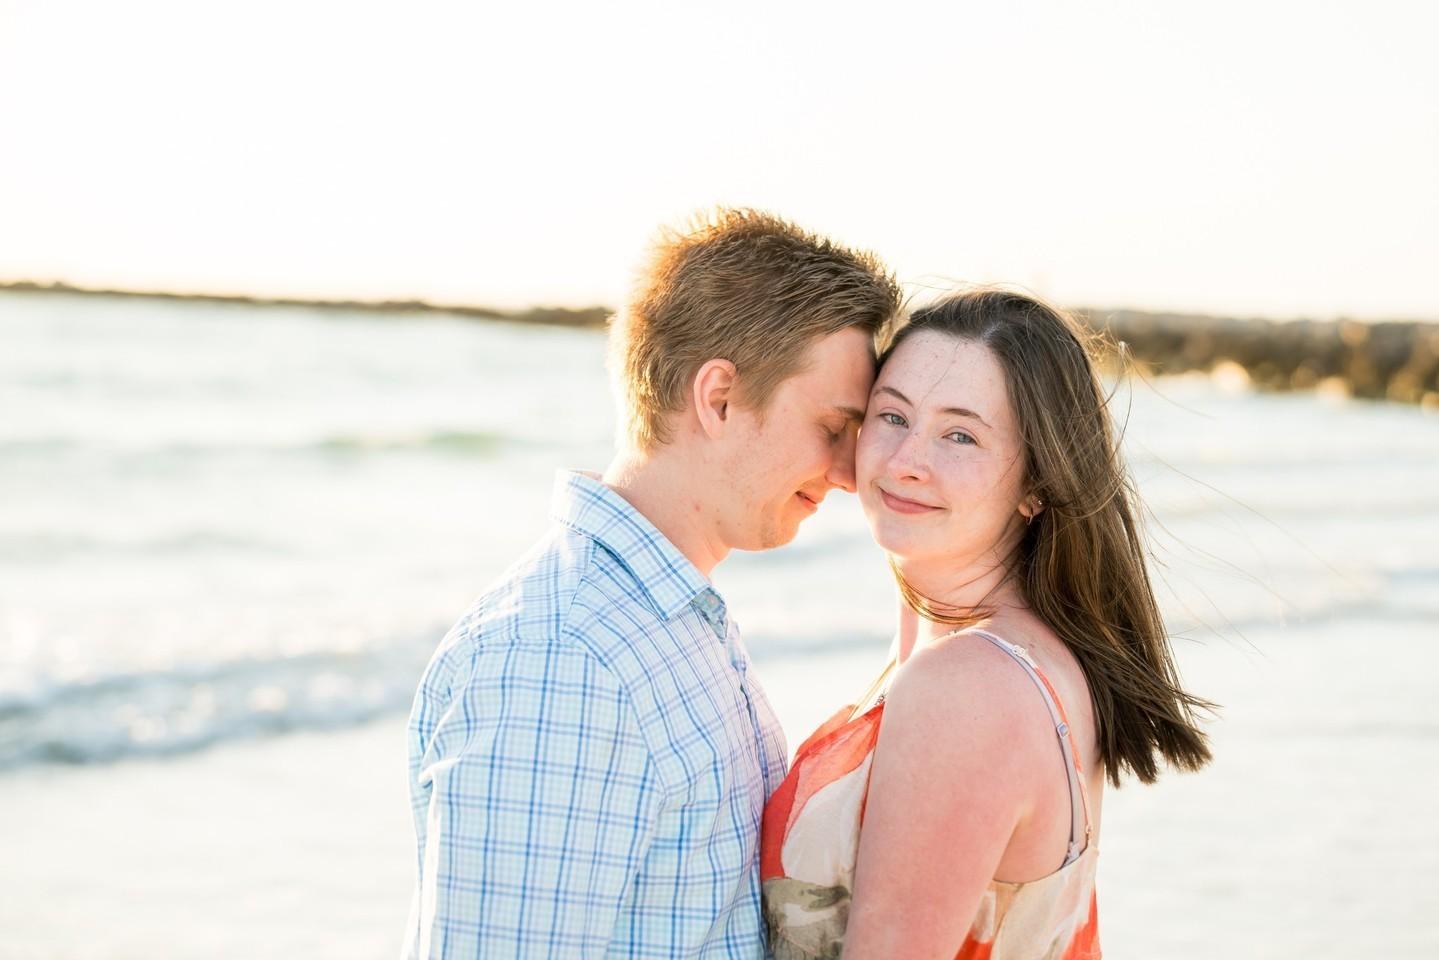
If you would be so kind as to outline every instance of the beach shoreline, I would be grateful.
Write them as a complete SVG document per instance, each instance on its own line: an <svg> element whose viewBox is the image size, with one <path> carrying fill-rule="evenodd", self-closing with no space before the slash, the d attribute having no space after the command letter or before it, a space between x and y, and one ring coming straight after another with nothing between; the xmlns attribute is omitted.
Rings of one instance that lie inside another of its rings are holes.
<svg viewBox="0 0 1439 960"><path fill-rule="evenodd" d="M393 957L400 947L413 887L413 829L405 782L405 717L390 715L354 728L230 743L193 754L92 766L47 765L0 777L0 845L13 865L0 896L7 958L162 956L224 958L302 954L315 958ZM1328 668L1342 660L1351 624L1337 624L1301 639L1268 630L1257 637L1263 656L1228 643L1187 645L1178 652L1187 680L1226 705L1212 726L1216 764L1200 776L1168 774L1154 787L1131 782L1105 796L1100 888L1106 948L1115 955L1207 956L1215 917L1224 916L1226 941L1249 943L1267 955L1348 956L1360 942L1387 957L1427 957L1439 929L1418 886L1359 897L1333 878L1394 870L1417 823L1404 816L1408 801L1432 788L1435 742L1422 736L1392 742L1341 732L1324 713L1323 702L1345 687L1373 705L1390 690L1392 676L1377 662L1347 678ZM884 655L878 638L875 647L824 658L821 684L812 658L756 656L756 670L794 745L849 692L860 689ZM1290 805L1304 795L1325 798L1335 809L1328 840L1319 843ZM1418 859L1399 873L1416 878L1438 864L1434 847L1421 838ZM1408 629L1395 654L1431 660L1420 631ZM1275 738L1289 745L1284 762L1275 762ZM1296 723L1313 731L1297 739L1286 732ZM1232 802L1237 789L1251 797L1247 805ZM1320 919L1343 916L1342 929ZM1418 672L1404 685L1418 693Z"/></svg>

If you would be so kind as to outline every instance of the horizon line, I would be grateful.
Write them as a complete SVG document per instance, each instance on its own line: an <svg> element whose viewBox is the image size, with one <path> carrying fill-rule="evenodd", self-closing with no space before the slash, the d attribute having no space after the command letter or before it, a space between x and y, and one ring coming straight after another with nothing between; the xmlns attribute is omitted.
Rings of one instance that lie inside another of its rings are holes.
<svg viewBox="0 0 1439 960"><path fill-rule="evenodd" d="M419 298L366 299L261 295L257 294L118 288L85 286L62 280L0 280L0 292L50 293L242 304L246 305L425 313L444 313L501 320L570 326L603 327L616 309L600 304L581 307L548 305L540 303L514 309L470 303L445 303ZM1280 324L1299 323L1340 324L1354 321L1368 325L1395 324L1439 327L1439 318L1360 316L1348 314L1272 316L1206 313L1192 310L1125 307L1072 306L1063 308L1087 317L1123 314L1204 321Z"/></svg>

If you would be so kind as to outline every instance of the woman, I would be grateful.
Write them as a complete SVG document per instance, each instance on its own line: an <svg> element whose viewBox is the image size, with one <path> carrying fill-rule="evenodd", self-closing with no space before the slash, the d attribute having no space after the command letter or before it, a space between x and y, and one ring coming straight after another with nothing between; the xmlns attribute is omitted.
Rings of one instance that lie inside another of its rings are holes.
<svg viewBox="0 0 1439 960"><path fill-rule="evenodd" d="M888 552L906 607L893 659L869 696L837 714L800 747L789 775L767 805L762 832L761 870L773 951L779 959L822 957L869 958L1099 958L1094 882L1104 781L1117 785L1125 771L1149 784L1162 761L1192 771L1210 759L1193 711L1209 705L1181 689L1147 575L1133 494L1119 456L1102 389L1075 323L1041 302L1017 293L978 289L918 311L885 351L856 449L858 491L876 541Z"/></svg>

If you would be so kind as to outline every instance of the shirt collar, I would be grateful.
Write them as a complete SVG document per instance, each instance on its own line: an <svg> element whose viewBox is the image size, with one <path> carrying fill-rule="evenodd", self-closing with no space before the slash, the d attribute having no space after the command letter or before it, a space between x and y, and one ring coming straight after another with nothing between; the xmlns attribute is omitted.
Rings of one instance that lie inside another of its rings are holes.
<svg viewBox="0 0 1439 960"><path fill-rule="evenodd" d="M550 513L551 519L591 538L607 549L632 575L661 619L669 620L692 605L721 637L725 636L725 604L704 575L659 530L632 505L593 474L563 470L556 475Z"/></svg>

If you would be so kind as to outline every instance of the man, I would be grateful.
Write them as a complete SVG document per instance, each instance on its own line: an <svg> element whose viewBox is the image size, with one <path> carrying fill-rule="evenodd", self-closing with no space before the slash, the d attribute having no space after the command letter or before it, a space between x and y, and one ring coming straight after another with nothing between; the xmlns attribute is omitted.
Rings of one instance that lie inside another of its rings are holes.
<svg viewBox="0 0 1439 960"><path fill-rule="evenodd" d="M874 374L874 344L898 310L898 287L876 262L760 212L724 211L685 234L667 234L611 331L611 365L624 407L621 449L602 477L565 471L557 477L549 532L450 630L421 680L410 722L410 771L420 871L405 953L411 957L759 957L765 952L756 845L763 804L786 772L785 741L710 573L731 549L761 550L787 543L832 487L854 491L853 446Z"/></svg>

